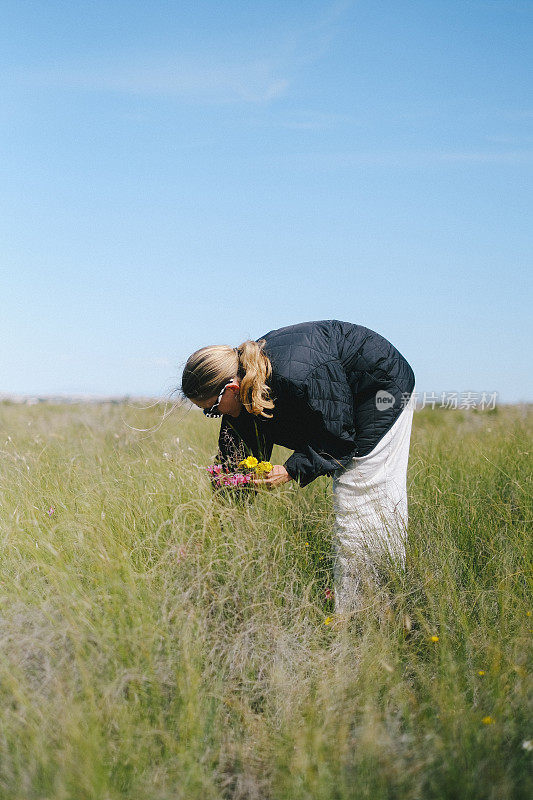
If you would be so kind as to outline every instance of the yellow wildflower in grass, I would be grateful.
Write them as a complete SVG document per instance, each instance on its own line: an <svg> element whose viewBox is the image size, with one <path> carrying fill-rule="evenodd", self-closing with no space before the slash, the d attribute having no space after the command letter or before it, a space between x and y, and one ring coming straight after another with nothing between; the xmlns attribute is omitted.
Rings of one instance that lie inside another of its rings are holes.
<svg viewBox="0 0 533 800"><path fill-rule="evenodd" d="M482 722L485 726L486 725L494 724L494 719L490 716L486 716L482 718Z"/></svg>
<svg viewBox="0 0 533 800"><path fill-rule="evenodd" d="M430 637L430 641L435 643L439 641L439 636L435 635L433 635Z"/></svg>
<svg viewBox="0 0 533 800"><path fill-rule="evenodd" d="M332 620L332 618L333 617L329 616L325 618L324 623L326 625L327 625L331 624Z"/></svg>
<svg viewBox="0 0 533 800"><path fill-rule="evenodd" d="M268 473L272 471L273 467L273 465L268 461L260 461L255 467L255 471L260 474L263 473L267 474Z"/></svg>
<svg viewBox="0 0 533 800"><path fill-rule="evenodd" d="M483 670L478 670L478 673L476 673L480 676L484 676L485 675L485 671Z"/></svg>

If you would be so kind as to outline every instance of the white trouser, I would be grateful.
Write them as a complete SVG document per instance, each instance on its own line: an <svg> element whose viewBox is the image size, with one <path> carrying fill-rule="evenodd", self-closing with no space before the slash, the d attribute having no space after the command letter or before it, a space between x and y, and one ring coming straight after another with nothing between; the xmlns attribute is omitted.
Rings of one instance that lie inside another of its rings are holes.
<svg viewBox="0 0 533 800"><path fill-rule="evenodd" d="M333 495L335 518L333 549L335 610L342 613L357 609L360 605L361 595L361 581L378 577L380 561L392 559L403 569L405 562L405 546L408 518L406 479L413 413L416 401L414 393L393 425L370 453L361 457L354 457L350 465L333 473Z"/></svg>

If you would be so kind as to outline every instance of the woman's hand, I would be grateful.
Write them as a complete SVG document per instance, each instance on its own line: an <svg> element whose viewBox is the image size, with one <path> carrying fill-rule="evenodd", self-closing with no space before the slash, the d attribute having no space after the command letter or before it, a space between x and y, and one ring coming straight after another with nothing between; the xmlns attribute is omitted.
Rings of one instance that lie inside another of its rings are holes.
<svg viewBox="0 0 533 800"><path fill-rule="evenodd" d="M263 487L269 489L279 486L293 479L291 477L283 465L274 465L272 470L265 476L261 478L257 477L254 478L254 486Z"/></svg>

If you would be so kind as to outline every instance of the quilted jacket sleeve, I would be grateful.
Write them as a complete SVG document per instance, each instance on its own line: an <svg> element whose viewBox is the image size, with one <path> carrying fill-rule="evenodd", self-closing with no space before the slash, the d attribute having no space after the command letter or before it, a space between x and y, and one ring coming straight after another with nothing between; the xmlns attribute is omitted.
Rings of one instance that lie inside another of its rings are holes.
<svg viewBox="0 0 533 800"><path fill-rule="evenodd" d="M318 367L310 373L300 390L300 397L309 435L308 441L291 456L284 465L291 477L299 482L301 486L305 486L319 476L328 475L345 466L351 461L356 447L354 439L355 434L352 390L349 385L343 368L338 360L333 360Z"/></svg>
<svg viewBox="0 0 533 800"><path fill-rule="evenodd" d="M312 446L308 445L301 450L294 453L284 464L286 470L291 477L299 482L300 486L304 487L318 477L322 475L330 475L336 470L344 466L349 462L351 457L345 458L334 458L331 454L327 453L317 452Z"/></svg>

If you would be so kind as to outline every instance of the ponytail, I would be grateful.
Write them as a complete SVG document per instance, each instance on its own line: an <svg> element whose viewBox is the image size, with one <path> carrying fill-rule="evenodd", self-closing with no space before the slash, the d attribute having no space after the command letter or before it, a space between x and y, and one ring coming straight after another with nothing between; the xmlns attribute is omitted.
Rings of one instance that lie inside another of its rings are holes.
<svg viewBox="0 0 533 800"><path fill-rule="evenodd" d="M272 369L270 361L264 350L265 340L254 341L248 339L237 348L237 353L239 361L238 377L240 378L240 398L248 413L269 418L273 416L270 412L275 406L270 396L270 389L267 382L272 373Z"/></svg>

